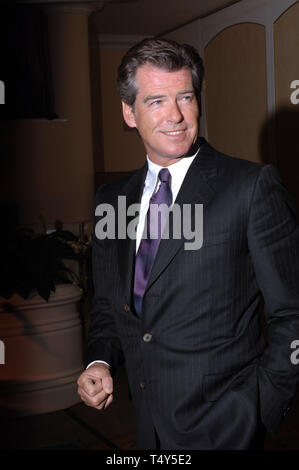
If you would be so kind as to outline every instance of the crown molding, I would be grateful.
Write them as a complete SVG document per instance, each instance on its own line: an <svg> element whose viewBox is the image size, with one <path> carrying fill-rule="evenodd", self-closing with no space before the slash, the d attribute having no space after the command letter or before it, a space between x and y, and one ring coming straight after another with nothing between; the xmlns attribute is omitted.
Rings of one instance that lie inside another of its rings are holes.
<svg viewBox="0 0 299 470"><path fill-rule="evenodd" d="M88 15L93 12L98 12L103 10L108 4L115 3L135 3L140 0L16 0L16 3L20 5L37 5L42 7L47 12L75 12Z"/></svg>
<svg viewBox="0 0 299 470"><path fill-rule="evenodd" d="M71 13L79 13L87 15L95 11L100 11L104 8L106 4L113 2L115 0L17 0L17 5L29 5L33 6L35 5L41 7L45 12L50 13L62 12Z"/></svg>
<svg viewBox="0 0 299 470"><path fill-rule="evenodd" d="M64 0L17 0L16 4L38 4L42 5L44 4L57 5L61 5L61 6L69 4L80 4L85 5L92 4L96 6L96 5L100 5L100 6L104 3L106 4L115 2L117 0Z"/></svg>
<svg viewBox="0 0 299 470"><path fill-rule="evenodd" d="M143 39L150 36L146 35L117 35L99 34L96 39L97 45L102 49L127 49Z"/></svg>
<svg viewBox="0 0 299 470"><path fill-rule="evenodd" d="M98 3L92 2L86 4L80 3L73 4L73 3L66 4L58 3L57 4L51 3L47 3L42 5L44 11L48 13L76 13L83 14L87 15L87 16L96 11L102 11L105 6L105 2L96 2Z"/></svg>

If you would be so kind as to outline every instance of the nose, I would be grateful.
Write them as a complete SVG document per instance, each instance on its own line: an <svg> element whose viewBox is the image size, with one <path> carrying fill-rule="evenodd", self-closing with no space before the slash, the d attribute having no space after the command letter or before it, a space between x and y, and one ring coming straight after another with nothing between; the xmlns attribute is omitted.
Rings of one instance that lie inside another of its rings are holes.
<svg viewBox="0 0 299 470"><path fill-rule="evenodd" d="M180 108L176 100L170 104L168 112L168 122L177 123L181 122L184 118Z"/></svg>

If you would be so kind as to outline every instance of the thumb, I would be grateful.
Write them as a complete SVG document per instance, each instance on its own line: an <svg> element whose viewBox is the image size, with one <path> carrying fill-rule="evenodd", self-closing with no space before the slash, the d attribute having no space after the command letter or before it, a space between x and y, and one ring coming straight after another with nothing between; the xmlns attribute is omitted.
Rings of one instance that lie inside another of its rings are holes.
<svg viewBox="0 0 299 470"><path fill-rule="evenodd" d="M103 378L102 379L102 385L103 389L106 393L111 394L113 391L113 380L111 376L107 376Z"/></svg>

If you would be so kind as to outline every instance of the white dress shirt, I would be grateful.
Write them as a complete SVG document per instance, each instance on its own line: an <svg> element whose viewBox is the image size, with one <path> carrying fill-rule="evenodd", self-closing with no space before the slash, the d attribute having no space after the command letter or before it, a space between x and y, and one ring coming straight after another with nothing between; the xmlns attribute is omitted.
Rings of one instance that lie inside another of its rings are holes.
<svg viewBox="0 0 299 470"><path fill-rule="evenodd" d="M148 211L150 198L159 188L160 182L158 178L159 171L164 168L168 169L171 175L171 180L172 202L173 204L175 201L183 181L190 166L198 152L192 156L183 158L167 167L163 167L156 164L151 161L147 155L148 169L145 181L143 193L141 200L140 212L136 235L136 253L137 253L142 236L146 215Z"/></svg>
<svg viewBox="0 0 299 470"><path fill-rule="evenodd" d="M144 185L144 188L141 200L139 220L138 222L136 234L136 253L137 253L142 236L146 216L149 206L149 202L152 194L158 190L160 183L158 176L159 171L163 168L166 168L153 163L147 155L148 169ZM174 203L182 184L188 170L199 150L199 148L194 155L189 157L183 158L167 167L171 175L171 179L172 203ZM105 361L97 360L90 363L87 368L96 362L103 363L109 366Z"/></svg>

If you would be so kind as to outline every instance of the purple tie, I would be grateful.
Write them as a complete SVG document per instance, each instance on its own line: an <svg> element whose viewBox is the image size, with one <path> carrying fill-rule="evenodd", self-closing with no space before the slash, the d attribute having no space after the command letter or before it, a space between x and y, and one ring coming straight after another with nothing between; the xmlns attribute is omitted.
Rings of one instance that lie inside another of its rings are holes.
<svg viewBox="0 0 299 470"><path fill-rule="evenodd" d="M147 213L145 230L147 234L147 238L142 237L136 257L135 267L134 290L134 303L137 314L141 316L142 308L142 300L160 242L161 237L167 221L168 215L168 209L172 202L172 194L170 184L171 175L168 169L165 168L160 170L158 176L161 182L158 190L151 198L149 204L149 209ZM157 210L161 204L166 205L163 210Z"/></svg>

